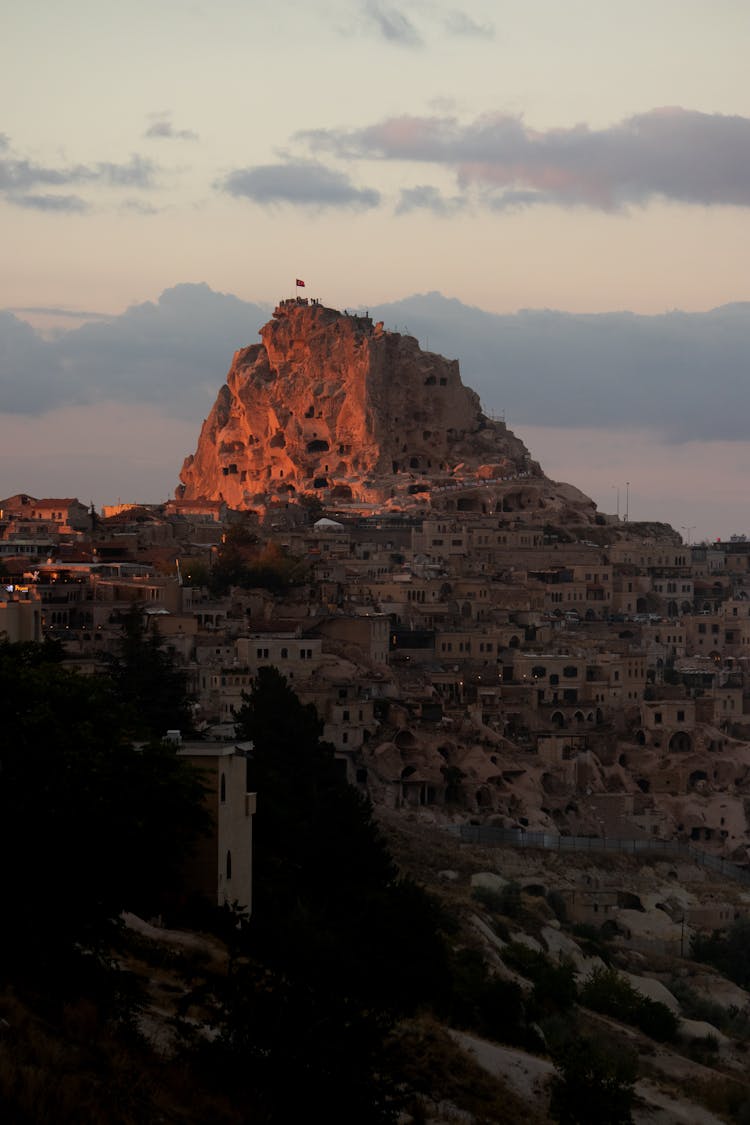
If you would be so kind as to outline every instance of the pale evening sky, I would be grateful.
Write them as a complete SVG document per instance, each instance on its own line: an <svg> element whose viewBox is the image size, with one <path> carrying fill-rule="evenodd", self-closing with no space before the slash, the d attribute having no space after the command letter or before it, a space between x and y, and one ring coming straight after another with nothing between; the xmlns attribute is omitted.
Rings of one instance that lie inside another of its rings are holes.
<svg viewBox="0 0 750 1125"><path fill-rule="evenodd" d="M398 5L387 0L279 0L274 5L247 0L133 0L126 5L105 0L41 0L12 6L5 0L0 53L0 216L4 268L0 273L0 307L39 325L64 322L28 309L115 314L180 282L205 282L216 290L265 304L291 292L295 275L306 279L334 307L371 306L433 289L495 313L545 307L573 312L699 310L750 299L750 83L747 79L750 7L744 0L532 0L509 2L418 0ZM45 455L53 427L46 416ZM545 464L544 448L531 451Z"/></svg>

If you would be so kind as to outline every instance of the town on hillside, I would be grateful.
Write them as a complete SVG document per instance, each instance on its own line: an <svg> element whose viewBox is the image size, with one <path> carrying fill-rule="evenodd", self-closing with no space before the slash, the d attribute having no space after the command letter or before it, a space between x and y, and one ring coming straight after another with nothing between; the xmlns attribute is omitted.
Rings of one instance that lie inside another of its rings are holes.
<svg viewBox="0 0 750 1125"><path fill-rule="evenodd" d="M502 827L549 833L680 840L747 864L750 733L747 663L750 646L750 541L687 546L669 531L610 520L585 532L601 541L582 541L525 519L459 513L421 518L409 515L307 517L306 525L281 526L279 509L263 524L216 501L176 501L93 512L77 500L12 496L0 502L0 557L4 578L0 633L11 641L61 639L71 665L94 672L117 640L123 615L136 605L188 672L196 733L209 740L232 739L232 718L260 665L277 666L303 701L314 702L346 775L378 804L435 808L455 818L480 817ZM212 593L210 574L231 556L267 562L265 573Z"/></svg>
<svg viewBox="0 0 750 1125"><path fill-rule="evenodd" d="M344 776L382 810L415 810L439 823L500 829L517 841L605 840L608 848L680 847L738 871L748 867L750 795L750 541L689 545L671 527L603 514L574 486L551 481L503 421L486 417L474 392L462 385L457 363L421 350L416 340L314 302L283 302L261 332L262 343L239 350L172 500L161 504L122 503L99 512L74 498L39 498L19 493L0 501L1 635L12 641L62 640L69 665L87 673L101 669L119 642L123 620L135 610L183 668L190 688L191 730L169 734L197 744L196 756L211 757L206 747L233 746L235 716L261 667L277 668L302 702L314 704Z"/></svg>

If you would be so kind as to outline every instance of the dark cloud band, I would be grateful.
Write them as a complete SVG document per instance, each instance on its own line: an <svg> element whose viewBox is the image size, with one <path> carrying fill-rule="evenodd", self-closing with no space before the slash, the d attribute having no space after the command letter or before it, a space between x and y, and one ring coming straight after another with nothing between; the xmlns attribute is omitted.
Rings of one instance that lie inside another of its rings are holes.
<svg viewBox="0 0 750 1125"><path fill-rule="evenodd" d="M542 131L530 129L519 116L488 115L466 125L451 117L396 117L355 131L320 130L300 134L314 149L331 151L340 156L432 164L452 169L465 192L475 188L482 202L495 210L543 203L615 211L630 205L645 204L656 198L701 205L750 205L750 118L701 113L680 108L662 108L631 117L606 129L592 129L585 125Z"/></svg>
<svg viewBox="0 0 750 1125"><path fill-rule="evenodd" d="M235 197L246 198L256 203L267 205L286 204L319 208L336 207L367 208L376 206L381 201L378 191L357 188L345 174L313 161L304 161L254 166L233 170L216 185L218 189Z"/></svg>
<svg viewBox="0 0 750 1125"><path fill-rule="evenodd" d="M89 165L78 164L65 167L44 166L19 156L13 152L7 137L1 136L0 141L0 197L18 207L42 211L81 213L90 210L90 204L77 194L57 194L40 190L97 184L115 188L122 187L149 190L156 186L157 166L151 161L134 153L126 163L100 162Z"/></svg>

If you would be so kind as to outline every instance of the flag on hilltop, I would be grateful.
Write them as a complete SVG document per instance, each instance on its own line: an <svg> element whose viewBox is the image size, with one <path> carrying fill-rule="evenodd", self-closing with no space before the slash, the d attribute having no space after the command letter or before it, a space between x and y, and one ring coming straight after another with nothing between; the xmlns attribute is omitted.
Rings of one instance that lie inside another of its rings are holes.
<svg viewBox="0 0 750 1125"><path fill-rule="evenodd" d="M305 287L305 283L304 280L298 279L296 279L296 287Z"/></svg>

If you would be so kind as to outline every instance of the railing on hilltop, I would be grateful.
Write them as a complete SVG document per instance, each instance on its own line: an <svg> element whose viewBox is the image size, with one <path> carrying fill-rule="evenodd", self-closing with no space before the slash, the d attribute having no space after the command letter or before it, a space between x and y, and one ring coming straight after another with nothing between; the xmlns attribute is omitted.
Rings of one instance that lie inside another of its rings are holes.
<svg viewBox="0 0 750 1125"><path fill-rule="evenodd" d="M451 828L463 842L474 843L484 846L506 846L541 849L560 852L609 852L641 857L658 855L682 858L750 887L750 870L739 866L723 858L703 852L689 844L666 840L606 837L564 836L539 832L528 832L518 829L503 829L486 825L462 825Z"/></svg>

